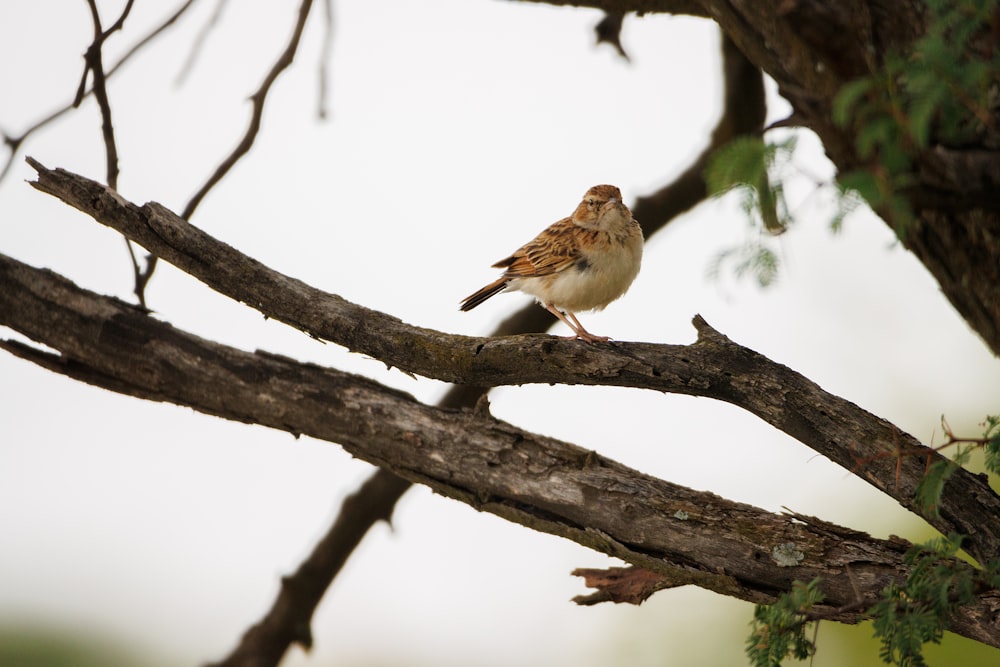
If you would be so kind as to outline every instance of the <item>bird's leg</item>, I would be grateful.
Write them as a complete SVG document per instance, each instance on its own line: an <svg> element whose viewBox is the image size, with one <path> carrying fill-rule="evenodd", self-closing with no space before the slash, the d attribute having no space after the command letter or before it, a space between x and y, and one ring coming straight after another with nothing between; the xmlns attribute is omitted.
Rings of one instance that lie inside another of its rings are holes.
<svg viewBox="0 0 1000 667"><path fill-rule="evenodd" d="M578 338L582 339L588 342L605 342L610 340L610 338L606 336L598 336L589 333L578 320L574 313L567 311L566 314L576 325L575 329Z"/></svg>
<svg viewBox="0 0 1000 667"><path fill-rule="evenodd" d="M571 338L577 338L579 333L576 325L572 322L559 310L551 304L543 303L543 306L565 324L576 334Z"/></svg>
<svg viewBox="0 0 1000 667"><path fill-rule="evenodd" d="M551 304L543 304L546 309L553 314L573 331L575 335L570 338L583 340L590 343L599 342L605 342L609 340L609 337L596 336L587 332L577 319L573 313L568 311L564 314Z"/></svg>

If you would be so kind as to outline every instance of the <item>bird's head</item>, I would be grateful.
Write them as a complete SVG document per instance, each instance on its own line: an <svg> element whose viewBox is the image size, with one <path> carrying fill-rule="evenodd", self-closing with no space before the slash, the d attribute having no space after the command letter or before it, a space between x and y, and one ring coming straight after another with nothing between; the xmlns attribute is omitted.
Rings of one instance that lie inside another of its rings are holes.
<svg viewBox="0 0 1000 667"><path fill-rule="evenodd" d="M612 225L627 223L631 221L631 213L628 208L623 202L620 190L616 186L604 184L591 187L587 192L573 214L574 222L584 227L595 228L605 228Z"/></svg>

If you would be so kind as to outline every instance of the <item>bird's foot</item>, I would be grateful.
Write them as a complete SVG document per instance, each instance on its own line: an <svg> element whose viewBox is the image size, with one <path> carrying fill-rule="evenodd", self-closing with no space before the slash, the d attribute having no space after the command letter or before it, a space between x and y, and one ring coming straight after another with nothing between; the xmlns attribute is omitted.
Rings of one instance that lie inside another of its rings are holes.
<svg viewBox="0 0 1000 667"><path fill-rule="evenodd" d="M607 342L611 340L611 338L606 336L599 336L591 334L584 330L575 333L575 335L566 337L567 339L574 340L581 340L588 343Z"/></svg>

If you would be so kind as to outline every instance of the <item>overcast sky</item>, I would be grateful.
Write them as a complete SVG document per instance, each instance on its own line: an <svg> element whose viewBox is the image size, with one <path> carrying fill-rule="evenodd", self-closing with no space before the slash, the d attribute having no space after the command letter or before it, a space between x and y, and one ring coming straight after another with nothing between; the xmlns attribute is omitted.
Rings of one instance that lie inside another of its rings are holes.
<svg viewBox="0 0 1000 667"><path fill-rule="evenodd" d="M272 90L257 146L201 205L191 222L282 272L414 324L455 333L484 334L528 297L502 294L469 314L457 311L458 300L496 276L490 265L572 210L590 185L613 182L630 202L669 181L701 151L720 109L718 37L713 23L665 16L628 17L623 34L631 64L593 40L599 12L486 0L370 3L348 0L336 3L328 121L316 120L321 8L316 7L296 62ZM280 576L293 570L328 526L341 500L372 472L336 446L99 391L0 354L0 622L37 621L127 641L176 665L221 658L273 600ZM784 264L778 283L765 291L724 271L718 279L706 278L714 256L754 233L733 198L706 202L647 242L643 271L628 294L603 312L580 316L588 330L622 340L686 343L694 339L691 317L700 312L715 328L929 442L939 439L942 413L958 432L974 433L984 414L997 411L1000 365L946 302L927 273L871 214L860 211L835 235L829 229L829 194L814 185L832 172L814 138L803 133L788 194L800 224L773 243ZM571 569L617 564L577 545L506 523L420 489L411 490L398 507L394 528L376 527L336 582L315 617L313 657L296 651L286 664L537 665L739 665L751 607L696 590L663 591L642 607L577 608L568 599L586 591ZM499 389L492 394L494 416L601 452L649 474L773 510L784 507L885 535L924 539L918 523L852 476L738 409L707 400L620 389L531 386ZM182 23L112 79L109 89L119 145L122 195L138 204L154 199L178 211L245 131L251 93L287 40L296 14L292 3L228 7L183 86L174 82L196 34L214 7L203 0ZM92 31L85 2L15 3L0 24L0 128L14 135L73 96ZM24 184L33 174L21 159L0 187L0 252L61 273L88 289L130 299L131 270L121 237ZM156 316L193 333L250 350L261 349L365 374L433 403L446 389L440 382L414 379L270 321L162 263L147 292ZM79 110L30 139L22 154L102 180L105 172L97 107L88 99ZM108 41L108 63L166 14L160 3L137 3L124 31ZM819 665L836 663L835 647L821 639ZM788 113L771 85L771 119ZM121 4L105 2L101 11L112 18Z"/></svg>

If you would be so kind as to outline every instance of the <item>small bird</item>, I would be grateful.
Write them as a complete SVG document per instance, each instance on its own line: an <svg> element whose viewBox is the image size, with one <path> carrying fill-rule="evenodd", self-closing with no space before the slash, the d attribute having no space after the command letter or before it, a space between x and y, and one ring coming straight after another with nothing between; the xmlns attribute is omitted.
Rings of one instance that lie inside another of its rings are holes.
<svg viewBox="0 0 1000 667"><path fill-rule="evenodd" d="M591 342L608 341L608 337L592 335L578 321L575 312L602 309L625 293L639 272L643 245L643 236L639 224L634 220L617 187L610 185L598 185L589 189L571 216L554 223L510 256L495 263L492 267L506 269L500 278L465 298L461 303L461 311L468 311L503 290L521 291L535 297L540 304L568 326L575 334L572 338Z"/></svg>

